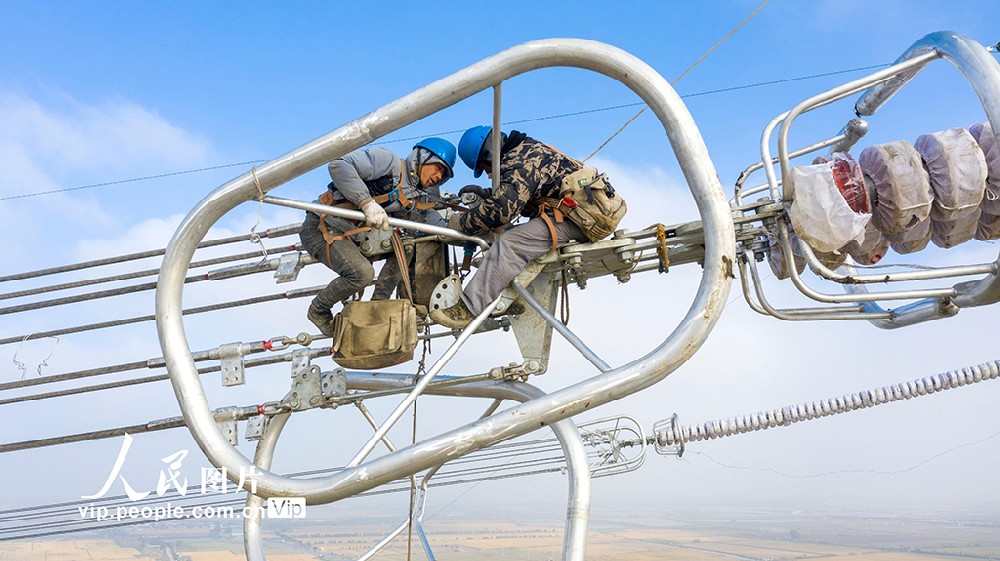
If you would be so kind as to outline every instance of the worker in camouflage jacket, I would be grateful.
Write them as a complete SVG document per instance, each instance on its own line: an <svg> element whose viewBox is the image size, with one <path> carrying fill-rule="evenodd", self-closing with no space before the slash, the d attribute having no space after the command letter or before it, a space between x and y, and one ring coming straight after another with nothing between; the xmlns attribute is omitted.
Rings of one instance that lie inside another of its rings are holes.
<svg viewBox="0 0 1000 561"><path fill-rule="evenodd" d="M461 301L452 307L431 311L431 318L446 327L460 328L465 326L495 300L528 263L551 249L554 245L549 225L539 216L539 203L542 198L559 199L560 186L564 177L580 169L580 164L551 147L517 131L508 134L501 133L499 187L493 191L474 185L463 187L460 193L475 192L483 198L482 203L467 212L452 215L448 227L469 234L475 234L504 228L523 216L530 219L526 222L502 231L484 257L476 273L464 288ZM484 171L492 178L492 127L478 126L466 131L461 138L458 150L460 158L480 177ZM569 220L555 222L550 220L558 237L557 246L573 240L586 240L581 230ZM507 313L517 313L516 308Z"/></svg>
<svg viewBox="0 0 1000 561"><path fill-rule="evenodd" d="M428 138L417 143L404 160L389 148L377 146L358 150L330 162L329 171L332 180L317 201L323 204L362 210L366 227L372 229L389 230L389 216L441 226L446 224L438 211L418 208L439 197L439 186L452 177L456 154L455 146L442 138ZM339 275L319 292L309 306L307 317L326 335L333 335L332 307L367 287L375 277L373 264L362 253L356 242L363 234L358 223L330 215L321 216L308 211L299 233L303 248L313 257ZM402 278L396 259L388 258L379 275L372 300L388 299Z"/></svg>

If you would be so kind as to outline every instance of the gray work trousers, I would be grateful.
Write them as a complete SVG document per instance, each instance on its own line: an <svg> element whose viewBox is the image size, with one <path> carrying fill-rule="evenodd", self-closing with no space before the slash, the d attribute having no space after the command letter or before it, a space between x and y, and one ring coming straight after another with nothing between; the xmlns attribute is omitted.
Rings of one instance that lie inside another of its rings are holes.
<svg viewBox="0 0 1000 561"><path fill-rule="evenodd" d="M473 314L477 315L493 302L518 274L524 270L528 263L550 250L552 246L551 235L546 223L540 218L534 218L523 224L518 225L499 234L491 248L485 253L484 258L477 271L464 288L462 298L468 308ZM559 246L575 239L583 242L586 238L577 226L568 220L555 224Z"/></svg>
<svg viewBox="0 0 1000 561"><path fill-rule="evenodd" d="M372 283L374 276L374 267L367 257L363 256L355 242L350 239L339 240L330 245L328 259L326 242L319 228L319 217L308 212L299 234L304 249L313 257L339 275L319 292L313 301L318 306L324 309L329 309L339 302L346 300ZM380 273L372 299L376 300L389 298L402 278L397 260L394 255L390 254ZM327 230L335 236L359 227L349 221L337 218L328 218L327 223Z"/></svg>

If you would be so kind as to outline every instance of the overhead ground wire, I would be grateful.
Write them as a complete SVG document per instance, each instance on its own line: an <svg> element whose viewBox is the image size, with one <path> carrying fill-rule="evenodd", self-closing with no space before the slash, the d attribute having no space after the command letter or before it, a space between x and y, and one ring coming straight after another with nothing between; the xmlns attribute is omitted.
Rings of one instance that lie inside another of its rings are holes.
<svg viewBox="0 0 1000 561"><path fill-rule="evenodd" d="M718 47L727 40L754 17L754 16L768 4L770 0L765 0L755 10L748 15L745 19L711 47L696 61L678 77L671 82L672 85L676 84L691 72L713 52ZM644 105L642 109L635 115L628 120L606 140L585 158L581 161L585 162L595 155L609 143L629 125L645 112L649 107Z"/></svg>
<svg viewBox="0 0 1000 561"><path fill-rule="evenodd" d="M248 161L224 164L203 168L178 171L154 175L52 190L1 197L0 201L4 201L116 185L214 170L218 169L263 163L268 160L252 160ZM736 91L777 84L808 80L880 68L889 67L889 63L826 72L797 77L771 80L680 95L683 99ZM643 101L570 112L515 120L504 121L502 125L511 125L573 117L645 105ZM465 129L457 129L423 134L374 142L371 145L383 145L418 140L431 136L444 136L463 133Z"/></svg>
<svg viewBox="0 0 1000 561"><path fill-rule="evenodd" d="M170 172L136 178L91 184L74 187L18 195L14 195L0 198L0 201L11 200L36 196L81 190L132 182L142 181L195 173L245 165L250 165L267 161L265 160L252 160L249 161L225 164L189 170Z"/></svg>

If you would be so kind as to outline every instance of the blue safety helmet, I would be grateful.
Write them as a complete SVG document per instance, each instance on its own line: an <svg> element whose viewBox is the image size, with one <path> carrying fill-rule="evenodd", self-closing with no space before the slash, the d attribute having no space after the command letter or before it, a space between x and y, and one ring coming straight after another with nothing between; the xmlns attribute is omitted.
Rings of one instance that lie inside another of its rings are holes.
<svg viewBox="0 0 1000 561"><path fill-rule="evenodd" d="M474 177L478 178L482 175L483 169L477 165L487 139L493 127L480 125L468 129L463 135L460 140L458 148L459 155L464 163L471 169L474 170Z"/></svg>
<svg viewBox="0 0 1000 561"><path fill-rule="evenodd" d="M422 148L430 152L442 161L446 166L446 178L450 178L454 176L453 168L456 160L456 148L452 143L444 139L437 137L431 137L423 140L414 145L413 149Z"/></svg>

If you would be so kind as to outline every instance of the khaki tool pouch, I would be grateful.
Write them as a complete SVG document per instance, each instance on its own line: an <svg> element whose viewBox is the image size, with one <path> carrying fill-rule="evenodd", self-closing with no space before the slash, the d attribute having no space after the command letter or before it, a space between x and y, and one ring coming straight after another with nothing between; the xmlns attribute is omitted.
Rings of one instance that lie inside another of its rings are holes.
<svg viewBox="0 0 1000 561"><path fill-rule="evenodd" d="M555 206L568 219L577 225L590 242L595 242L612 235L627 211L627 206L623 198L611 186L605 175L593 167L584 167L562 179L560 190L560 199Z"/></svg>
<svg viewBox="0 0 1000 561"><path fill-rule="evenodd" d="M351 369L372 370L396 365L412 359L417 342L417 333L415 308L409 300L397 299L393 300L359 301L347 303L334 319L333 360L342 367Z"/></svg>
<svg viewBox="0 0 1000 561"><path fill-rule="evenodd" d="M401 299L348 302L334 318L334 331L332 346L333 360L345 369L376 370L412 360L417 342L416 311L412 301L413 295L409 280L409 273L403 248L398 236L394 233L392 239L394 251L399 262L404 285L409 299Z"/></svg>

